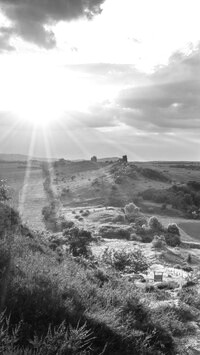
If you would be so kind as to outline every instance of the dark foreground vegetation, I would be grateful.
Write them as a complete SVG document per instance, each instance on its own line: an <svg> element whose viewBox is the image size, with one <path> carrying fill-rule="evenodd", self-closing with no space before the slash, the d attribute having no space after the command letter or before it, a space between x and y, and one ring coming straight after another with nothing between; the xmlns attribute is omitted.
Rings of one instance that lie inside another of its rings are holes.
<svg viewBox="0 0 200 355"><path fill-rule="evenodd" d="M144 272L148 267L148 262L140 251L134 251L128 254L124 252L115 252L112 256L107 250L101 259L97 259L92 255L88 240L92 241L92 235L87 231L80 230L69 224L63 233L66 246L65 250L56 244L55 236L51 238L44 233L32 231L21 223L18 213L8 206L3 198L0 204L1 226L0 243L0 354L4 355L13 354L41 355L46 354L108 354L145 354L149 355L176 354L185 354L180 341L181 337L193 333L194 329L189 321L194 320L200 311L200 296L194 292L184 291L180 293L178 306L161 305L157 307L152 307L152 302L161 299L169 299L169 294L160 288L142 289L137 288L134 283L123 278L121 273L126 273L131 271L135 273ZM160 229L158 222L155 218L150 221L149 228ZM132 206L128 206L126 213L131 218ZM174 233L175 226L169 232Z"/></svg>

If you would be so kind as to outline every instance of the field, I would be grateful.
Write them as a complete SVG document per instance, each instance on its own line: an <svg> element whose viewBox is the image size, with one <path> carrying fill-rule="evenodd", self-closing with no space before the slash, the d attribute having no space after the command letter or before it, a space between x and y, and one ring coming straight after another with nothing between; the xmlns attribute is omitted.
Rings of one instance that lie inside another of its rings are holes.
<svg viewBox="0 0 200 355"><path fill-rule="evenodd" d="M34 164L29 164L28 166L26 162L0 162L0 178L6 180L10 190L11 199L10 204L15 208L17 208L22 216L24 222L26 222L33 228L44 228L41 212L42 208L47 202L46 196L43 187L43 176L42 167L40 162L34 162Z"/></svg>
<svg viewBox="0 0 200 355"><path fill-rule="evenodd" d="M186 221L188 222L183 222L179 223L180 228L182 229L190 236L195 240L200 242L200 221Z"/></svg>

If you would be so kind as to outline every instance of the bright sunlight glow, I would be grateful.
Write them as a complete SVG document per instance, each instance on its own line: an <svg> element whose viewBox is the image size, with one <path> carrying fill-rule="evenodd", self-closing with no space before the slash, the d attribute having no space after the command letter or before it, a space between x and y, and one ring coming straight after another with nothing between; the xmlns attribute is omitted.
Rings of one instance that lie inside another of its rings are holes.
<svg viewBox="0 0 200 355"><path fill-rule="evenodd" d="M99 85L90 78L83 76L63 67L55 66L53 69L43 64L31 65L29 60L29 65L24 62L18 63L9 71L4 62L4 68L0 70L1 81L0 94L1 99L0 106L1 111L7 111L13 113L20 119L37 126L46 126L55 121L65 116L66 112L79 111L86 112L89 106L97 102L113 97L114 93L112 87L106 87ZM12 86L9 85L12 81Z"/></svg>

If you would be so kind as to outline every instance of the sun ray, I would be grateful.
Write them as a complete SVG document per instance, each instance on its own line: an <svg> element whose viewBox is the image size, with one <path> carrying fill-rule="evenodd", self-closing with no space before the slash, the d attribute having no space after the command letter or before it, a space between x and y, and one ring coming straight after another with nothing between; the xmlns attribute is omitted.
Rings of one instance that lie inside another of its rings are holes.
<svg viewBox="0 0 200 355"><path fill-rule="evenodd" d="M91 153L76 137L75 134L72 133L72 131L69 126L64 120L61 120L57 122L57 123L65 134L66 134L66 140L67 138L71 139L74 144L80 149L81 155L84 154L84 157L90 157ZM53 139L50 140L53 142ZM51 131L50 129L50 133L51 135ZM70 152L69 152L70 154L72 153Z"/></svg>
<svg viewBox="0 0 200 355"><path fill-rule="evenodd" d="M6 130L2 136L0 138L1 144L9 138L9 136L10 136L14 133L15 133L17 129L21 122L18 118L17 122L16 120L15 123L12 125L11 126L8 130Z"/></svg>
<svg viewBox="0 0 200 355"><path fill-rule="evenodd" d="M45 149L45 157L47 161L48 165L48 167L50 178L50 184L53 195L55 197L56 194L54 190L53 183L53 182L55 178L54 169L53 167L52 154L50 142L47 132L47 130L43 127L41 131L42 131L43 140Z"/></svg>
<svg viewBox="0 0 200 355"><path fill-rule="evenodd" d="M18 202L20 214L23 215L24 211L25 204L27 195L28 187L31 171L32 164L32 160L35 144L36 134L36 130L34 127L31 134L31 137L28 154L26 165L26 170L23 185L22 189L19 192L19 202Z"/></svg>

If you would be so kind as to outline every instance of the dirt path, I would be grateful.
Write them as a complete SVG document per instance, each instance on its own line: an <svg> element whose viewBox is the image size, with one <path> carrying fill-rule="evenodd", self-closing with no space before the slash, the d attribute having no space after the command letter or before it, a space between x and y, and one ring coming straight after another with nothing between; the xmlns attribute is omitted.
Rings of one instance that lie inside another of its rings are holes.
<svg viewBox="0 0 200 355"><path fill-rule="evenodd" d="M28 223L29 226L36 229L40 229L44 230L45 226L42 219L42 209L48 202L44 190L43 186L43 182L42 169L37 171L32 171L26 179L22 189L20 190L19 195L19 210L21 215L24 222Z"/></svg>

